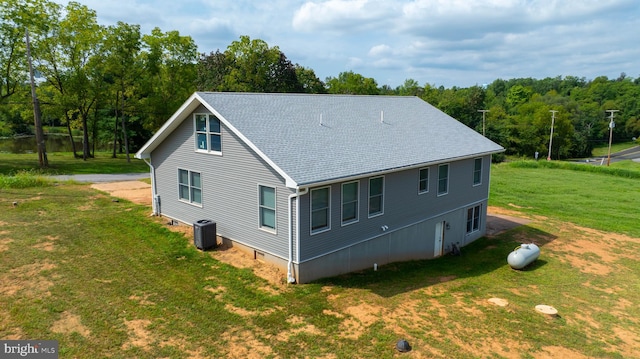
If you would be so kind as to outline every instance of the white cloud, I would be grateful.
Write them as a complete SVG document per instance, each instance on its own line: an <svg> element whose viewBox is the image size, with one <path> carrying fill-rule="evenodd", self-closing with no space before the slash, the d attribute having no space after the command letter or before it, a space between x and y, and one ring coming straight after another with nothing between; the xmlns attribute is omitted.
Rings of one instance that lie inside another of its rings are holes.
<svg viewBox="0 0 640 359"><path fill-rule="evenodd" d="M392 55L393 53L392 48L389 46L385 44L380 44L382 45L378 45L374 46L369 50L368 55L372 57L378 57L388 55Z"/></svg>
<svg viewBox="0 0 640 359"><path fill-rule="evenodd" d="M347 30L356 30L380 28L386 20L389 12L395 4L395 1L370 0L329 0L324 2L316 1L309 1L303 4L294 14L292 21L293 30L307 32L318 31L325 32L331 32Z"/></svg>

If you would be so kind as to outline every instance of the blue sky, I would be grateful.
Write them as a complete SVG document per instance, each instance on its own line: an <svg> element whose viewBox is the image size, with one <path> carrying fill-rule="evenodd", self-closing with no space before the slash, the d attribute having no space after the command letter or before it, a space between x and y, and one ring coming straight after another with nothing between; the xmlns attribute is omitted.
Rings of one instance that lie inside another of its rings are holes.
<svg viewBox="0 0 640 359"><path fill-rule="evenodd" d="M541 78L570 75L592 79L598 76L616 78L623 72L634 78L640 77L640 1L634 0L297 0L251 1L247 0L78 0L97 12L100 24L111 25L119 21L140 25L145 34L158 27L165 31L175 30L194 39L202 53L225 49L233 41L244 35L263 40L271 46L278 46L291 62L313 69L321 80L344 71L352 71L375 79L379 85L399 86L409 77L423 84L465 87L489 83L498 78L507 79L523 77ZM66 5L65 0L55 0Z"/></svg>

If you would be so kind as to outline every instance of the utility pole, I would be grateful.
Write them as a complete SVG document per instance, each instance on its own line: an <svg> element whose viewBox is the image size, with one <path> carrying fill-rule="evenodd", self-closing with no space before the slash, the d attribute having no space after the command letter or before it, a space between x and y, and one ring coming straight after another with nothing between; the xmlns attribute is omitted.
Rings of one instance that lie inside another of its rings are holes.
<svg viewBox="0 0 640 359"><path fill-rule="evenodd" d="M491 112L488 110L478 110L478 112L482 112L483 118L483 136L487 137L485 135L485 116L486 112Z"/></svg>
<svg viewBox="0 0 640 359"><path fill-rule="evenodd" d="M607 166L611 165L610 164L611 153L612 137L612 131L615 126L614 119L614 113L620 111L618 110L606 110L606 112L610 112L610 120L609 127L610 131L609 138L608 155L607 160Z"/></svg>
<svg viewBox="0 0 640 359"><path fill-rule="evenodd" d="M549 112L553 113L552 114L552 121L550 135L549 147L548 151L548 155L547 160L549 161L551 160L552 142L553 134L554 130L555 114L559 110L550 110Z"/></svg>
<svg viewBox="0 0 640 359"><path fill-rule="evenodd" d="M43 128L42 130L41 113L36 91L34 72L32 63L30 45L28 29L25 29L25 37L27 52L32 98L34 110L34 123L36 135L37 148L39 160L39 164L41 168L48 168L48 162L44 137Z"/></svg>

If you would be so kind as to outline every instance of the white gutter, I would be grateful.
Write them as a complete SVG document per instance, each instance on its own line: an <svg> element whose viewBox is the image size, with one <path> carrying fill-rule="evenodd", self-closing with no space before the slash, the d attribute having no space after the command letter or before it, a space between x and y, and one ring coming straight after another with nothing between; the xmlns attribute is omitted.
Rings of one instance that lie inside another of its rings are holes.
<svg viewBox="0 0 640 359"><path fill-rule="evenodd" d="M296 199L297 206L296 225L296 231L295 240L298 240L299 236L299 202L298 197L307 193L308 193L308 188L300 189L296 187L296 192L288 196L288 224L289 236L288 240L289 252L289 257L287 267L287 277L288 283L292 284L296 282L292 269L293 263L293 244L294 238L293 228L293 223L292 216L293 218L292 200Z"/></svg>
<svg viewBox="0 0 640 359"><path fill-rule="evenodd" d="M150 174L152 193L152 214L155 215L159 215L159 210L160 212L157 193L156 187L155 174L155 170L153 166L148 159L150 160L150 157L146 157L141 159L150 167Z"/></svg>

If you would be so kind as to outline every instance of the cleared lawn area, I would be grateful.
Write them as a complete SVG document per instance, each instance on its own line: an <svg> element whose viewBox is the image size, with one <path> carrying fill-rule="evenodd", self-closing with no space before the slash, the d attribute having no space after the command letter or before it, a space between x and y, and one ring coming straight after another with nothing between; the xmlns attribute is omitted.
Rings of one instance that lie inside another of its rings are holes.
<svg viewBox="0 0 640 359"><path fill-rule="evenodd" d="M78 184L0 190L0 339L58 339L62 358L299 358L594 358L634 358L640 345L640 299L639 228L632 228L624 214L640 191L638 179L549 168L516 168L506 164L492 167L493 211L530 218L531 223L462 248L462 255L392 265L306 285L289 285L260 278L249 268L237 268L216 260L213 253L196 251L191 239L167 229L161 219L148 217L149 208L122 200L115 202L106 194ZM535 242L541 247L541 257L523 272L510 269L505 258L517 244ZM582 215L611 197L617 205L606 209L615 215L601 218L602 224L590 226L599 215ZM583 201L583 184L565 185L569 181L585 182L588 189L605 185L611 191L630 191L612 198L608 192L588 191L590 199ZM534 311L537 304L552 305L560 315L552 319ZM395 350L396 341L404 338L414 349L402 355ZM507 306L493 305L491 298L505 299ZM553 194L552 198L537 198L543 191ZM578 210L577 200L590 207Z"/></svg>
<svg viewBox="0 0 640 359"><path fill-rule="evenodd" d="M0 175L5 175L14 174L20 171L31 171L43 174L53 175L72 174L100 174L123 173L136 173L149 172L149 167L144 161L133 158L134 153L130 154L131 160L127 163L126 155L118 154L116 159L112 158L112 153L104 152L99 152L95 153L95 158L84 160L73 157L73 153L55 152L47 155L48 160L50 167L43 170L39 169L38 155L36 153L22 154L16 154L0 153Z"/></svg>

